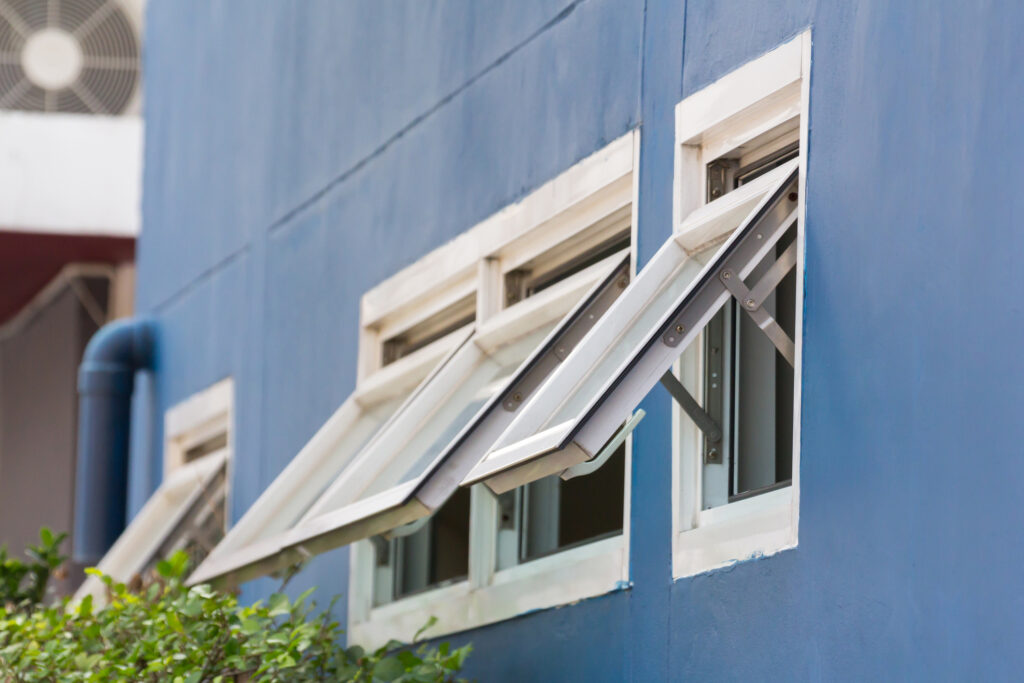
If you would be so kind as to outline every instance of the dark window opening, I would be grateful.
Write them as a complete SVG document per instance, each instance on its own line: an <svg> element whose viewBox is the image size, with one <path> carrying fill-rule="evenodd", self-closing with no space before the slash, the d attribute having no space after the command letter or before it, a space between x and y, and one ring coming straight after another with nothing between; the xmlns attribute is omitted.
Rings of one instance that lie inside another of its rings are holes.
<svg viewBox="0 0 1024 683"><path fill-rule="evenodd" d="M625 484L625 445L621 445L598 470L588 475L562 480L557 474L547 477L506 493L499 497L499 546L505 534L514 534L505 537L515 545L514 558L508 557L503 561L499 548L498 569L541 558L557 552L620 534L623 528L623 504Z"/></svg>
<svg viewBox="0 0 1024 683"><path fill-rule="evenodd" d="M475 294L465 298L441 312L420 323L400 334L385 340L382 347L381 363L386 366L412 353L475 321L475 311L476 303Z"/></svg>
<svg viewBox="0 0 1024 683"><path fill-rule="evenodd" d="M445 504L441 506L425 524L413 534L393 540L390 554L395 560L393 598L399 598L462 580L468 576L469 546L470 489L459 488Z"/></svg>
<svg viewBox="0 0 1024 683"><path fill-rule="evenodd" d="M706 201L710 202L745 184L746 184L794 159L799 157L799 142L795 141L742 166L740 159L727 156L721 157L707 164Z"/></svg>
<svg viewBox="0 0 1024 683"><path fill-rule="evenodd" d="M530 297L568 278L605 259L630 247L630 239L629 228L624 233L620 233L607 240L572 257L560 261L555 265L542 263L530 264L509 272L505 277L506 306L511 305Z"/></svg>
<svg viewBox="0 0 1024 683"><path fill-rule="evenodd" d="M228 439L226 432L221 432L214 436L190 447L185 450L183 454L183 460L186 464L197 459L223 449L227 447Z"/></svg>

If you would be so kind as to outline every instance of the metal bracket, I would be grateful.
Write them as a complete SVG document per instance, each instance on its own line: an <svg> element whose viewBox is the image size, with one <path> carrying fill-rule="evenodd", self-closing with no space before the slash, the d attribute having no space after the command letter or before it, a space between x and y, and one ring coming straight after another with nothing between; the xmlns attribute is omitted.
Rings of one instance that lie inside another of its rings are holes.
<svg viewBox="0 0 1024 683"><path fill-rule="evenodd" d="M508 412L515 412L557 365L565 360L579 343L616 300L629 284L629 257L620 253L618 264L570 315L572 319L568 326L561 331L551 347L544 350L537 363L530 368L525 376L520 376L515 385L507 388L502 399L502 405Z"/></svg>
<svg viewBox="0 0 1024 683"><path fill-rule="evenodd" d="M665 387L680 406L694 422L700 430L704 433L707 440L712 443L719 443L722 438L722 429L717 423L697 402L670 369L661 378L660 382Z"/></svg>
<svg viewBox="0 0 1024 683"><path fill-rule="evenodd" d="M730 268L725 268L719 272L719 278L731 294L769 339L791 366L795 364L795 344L772 316L762 308L763 303L796 264L796 244L792 243L778 258L752 289L747 287L739 276Z"/></svg>
<svg viewBox="0 0 1024 683"><path fill-rule="evenodd" d="M721 158L707 164L707 188L706 201L711 202L729 192L733 187L735 171L739 165L737 160Z"/></svg>

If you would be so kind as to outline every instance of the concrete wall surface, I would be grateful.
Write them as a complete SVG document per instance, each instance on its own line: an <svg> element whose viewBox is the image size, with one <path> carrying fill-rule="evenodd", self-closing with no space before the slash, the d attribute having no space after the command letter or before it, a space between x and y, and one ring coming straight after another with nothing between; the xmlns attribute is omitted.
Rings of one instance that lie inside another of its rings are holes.
<svg viewBox="0 0 1024 683"><path fill-rule="evenodd" d="M674 111L677 101L809 27L813 35L806 207L807 213L799 549L674 583L671 576L670 405L665 392L652 392L633 444L630 589L568 607L535 613L454 637L476 645L467 674L482 681L841 680L1003 680L1017 678L1024 661L1024 552L1019 495L1024 486L1024 358L1020 353L1024 194L1014 189L1024 176L1019 38L1024 6L1008 3L769 0L567 0L394 2L150 0L147 18L143 229L138 243L138 312L155 316L160 328L158 367L152 387L157 414L227 375L235 377L237 433L231 516L237 519L354 387L359 294L636 126L641 128L638 242L643 263L671 232ZM348 590L346 552L320 556L293 584L319 585L323 596ZM138 442L131 465L136 509L158 482L160 451ZM247 594L256 595L272 584L258 581ZM149 445L162 441L156 418Z"/></svg>

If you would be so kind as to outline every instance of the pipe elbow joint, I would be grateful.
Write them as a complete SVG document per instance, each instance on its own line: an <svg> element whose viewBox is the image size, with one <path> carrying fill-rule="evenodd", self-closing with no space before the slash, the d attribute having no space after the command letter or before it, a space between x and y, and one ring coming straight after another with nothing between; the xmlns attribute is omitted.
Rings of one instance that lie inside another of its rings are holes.
<svg viewBox="0 0 1024 683"><path fill-rule="evenodd" d="M78 389L81 394L131 394L134 374L137 370L152 369L154 363L155 331L153 322L147 319L128 318L109 323L96 332L87 344L79 370Z"/></svg>

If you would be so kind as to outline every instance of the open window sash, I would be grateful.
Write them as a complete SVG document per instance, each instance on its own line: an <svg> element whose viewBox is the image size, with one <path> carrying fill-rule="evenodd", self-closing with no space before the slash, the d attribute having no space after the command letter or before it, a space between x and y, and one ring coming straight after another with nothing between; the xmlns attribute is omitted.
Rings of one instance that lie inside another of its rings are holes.
<svg viewBox="0 0 1024 683"><path fill-rule="evenodd" d="M129 582L137 575L142 575L157 562L177 550L192 544L203 546L220 539L204 538L208 531L207 521L210 515L216 515L215 508L222 505L226 494L227 449L223 449L204 456L172 472L153 494L98 564L98 569L118 582ZM104 600L107 589L98 577L88 576L75 594L76 601L92 594L94 600ZM223 518L217 518L214 522L223 530Z"/></svg>
<svg viewBox="0 0 1024 683"><path fill-rule="evenodd" d="M220 566L228 556L234 563L248 556L261 556L264 547L293 526L307 513L331 483L360 450L373 441L405 403L413 401L444 361L472 334L472 326L466 326L379 370L362 383L340 406L259 497L192 575L203 576L213 567Z"/></svg>
<svg viewBox="0 0 1024 683"><path fill-rule="evenodd" d="M530 395L575 347L629 284L629 254L616 254L494 316L458 347L367 445L355 456L296 524L286 530L243 547L211 556L190 578L190 584L210 581L233 585L290 566L323 552L371 536L384 534L433 514L451 495L468 472L507 427Z"/></svg>
<svg viewBox="0 0 1024 683"><path fill-rule="evenodd" d="M550 475L575 476L581 464L599 457L604 445L637 422L634 411L647 393L664 378L666 386L702 429L713 429L699 405L672 380L671 366L712 317L733 296L792 364L794 344L761 305L795 263L795 247L786 251L766 277L748 289L744 281L797 218L798 161L794 160L690 214L569 358L545 382L489 452L462 481L464 487L483 481L497 494ZM724 238L724 243L716 250L708 248Z"/></svg>

